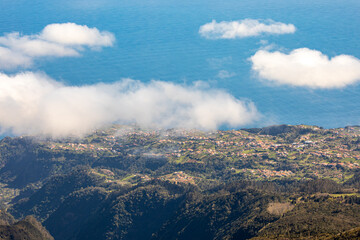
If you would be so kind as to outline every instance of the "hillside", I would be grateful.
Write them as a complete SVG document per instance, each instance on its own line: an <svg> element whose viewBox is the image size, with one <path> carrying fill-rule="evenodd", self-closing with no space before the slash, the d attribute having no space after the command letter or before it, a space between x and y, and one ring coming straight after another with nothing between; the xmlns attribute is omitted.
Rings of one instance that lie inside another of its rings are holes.
<svg viewBox="0 0 360 240"><path fill-rule="evenodd" d="M32 215L44 225L55 239L268 239L289 238L296 239L337 237L360 226L360 128L356 126L336 129L323 129L318 127L301 125L297 126L280 125L266 128L207 132L174 129L170 130L149 130L126 126L114 126L96 131L83 138L52 139L27 136L3 139L0 143L0 187L2 207L18 219ZM7 224L13 224L10 216Z"/></svg>
<svg viewBox="0 0 360 240"><path fill-rule="evenodd" d="M30 216L29 216L24 219L15 223L11 224L1 224L0 227L0 239L5 240L21 239L24 240L54 240L54 239L47 231L34 217Z"/></svg>

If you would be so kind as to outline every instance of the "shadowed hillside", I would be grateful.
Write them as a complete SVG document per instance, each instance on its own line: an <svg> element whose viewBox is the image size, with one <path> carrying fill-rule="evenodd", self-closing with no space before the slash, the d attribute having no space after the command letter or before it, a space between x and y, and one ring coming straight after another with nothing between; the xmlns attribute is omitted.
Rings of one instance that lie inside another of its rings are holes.
<svg viewBox="0 0 360 240"><path fill-rule="evenodd" d="M5 240L15 240L19 239L24 240L54 240L54 239L47 231L34 217L30 216L29 216L25 218L25 219L10 225L0 225L0 239Z"/></svg>

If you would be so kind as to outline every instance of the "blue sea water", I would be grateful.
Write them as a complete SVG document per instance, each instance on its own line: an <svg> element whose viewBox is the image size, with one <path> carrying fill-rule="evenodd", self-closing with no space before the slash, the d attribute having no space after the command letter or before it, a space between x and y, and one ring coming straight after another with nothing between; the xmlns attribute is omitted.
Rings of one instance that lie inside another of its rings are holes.
<svg viewBox="0 0 360 240"><path fill-rule="evenodd" d="M43 71L55 79L63 81L70 85L81 85L102 82L112 82L128 77L146 82L154 79L179 83L190 83L201 80L209 83L211 87L224 89L236 97L252 100L264 117L253 126L261 126L284 123L289 124L304 124L317 125L329 128L360 124L360 83L342 89L322 90L295 87L271 85L260 80L251 72L251 65L248 59L262 46L260 41L264 40L281 48L289 50L305 47L318 50L331 57L341 54L346 54L360 58L360 0L301 0L227 0L223 1L213 0L62 0L55 1L0 0L0 34L16 31L26 34L39 33L47 24L71 22L113 32L116 38L115 46L97 51L85 51L81 57L45 59L37 61L30 71ZM245 18L262 19L271 19L281 22L294 24L297 29L295 34L256 37L228 40L208 40L201 37L198 32L200 26L213 20L222 21L240 20ZM228 78L218 77L221 70L230 73Z"/></svg>

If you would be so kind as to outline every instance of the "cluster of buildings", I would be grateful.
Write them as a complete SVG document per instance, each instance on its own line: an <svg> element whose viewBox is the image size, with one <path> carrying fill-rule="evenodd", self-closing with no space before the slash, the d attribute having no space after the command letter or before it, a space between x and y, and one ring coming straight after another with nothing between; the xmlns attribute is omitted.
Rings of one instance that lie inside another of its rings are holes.
<svg viewBox="0 0 360 240"><path fill-rule="evenodd" d="M209 156L221 159L225 157L235 162L250 159L257 162L260 166L266 166L262 169L246 169L244 170L256 175L266 177L284 177L293 175L293 171L284 171L280 170L275 166L281 161L292 161L292 164L299 165L310 165L321 167L341 166L350 169L355 169L360 168L359 162L360 156L359 146L350 146L344 139L344 138L357 136L352 133L347 136L347 130L341 129L327 130L327 133L312 134L312 133L300 135L295 142L290 142L280 137L265 135L252 134L244 131L219 131L208 133L197 131L178 130L160 131L143 131L135 129L128 129L121 131L114 130L110 132L102 132L95 136L97 141L93 143L51 142L48 145L50 149L98 152L107 152L115 154L121 152L130 157L137 154L146 157L154 157L152 158L164 157L175 161L181 158L181 162L201 162L201 160ZM189 178L181 173L177 173L172 179L180 182L189 180ZM126 151L130 149L135 151Z"/></svg>

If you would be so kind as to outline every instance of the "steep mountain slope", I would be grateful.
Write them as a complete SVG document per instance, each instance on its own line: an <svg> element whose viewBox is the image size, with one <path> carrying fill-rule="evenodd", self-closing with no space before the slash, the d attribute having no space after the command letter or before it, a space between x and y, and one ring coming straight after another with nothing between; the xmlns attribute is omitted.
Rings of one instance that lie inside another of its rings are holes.
<svg viewBox="0 0 360 240"><path fill-rule="evenodd" d="M14 240L18 239L25 240L54 240L54 239L47 231L34 217L30 216L29 216L24 219L11 225L0 225L0 239L5 240Z"/></svg>
<svg viewBox="0 0 360 240"><path fill-rule="evenodd" d="M85 167L81 168L77 168L68 174L55 176L45 183L45 185L28 198L23 199L18 202L14 207L10 209L12 214L19 219L25 215L36 215L39 219L43 220L45 219L60 206L64 199L66 197L73 192L86 187L95 186L99 183L102 182L99 176L89 174L89 170Z"/></svg>

